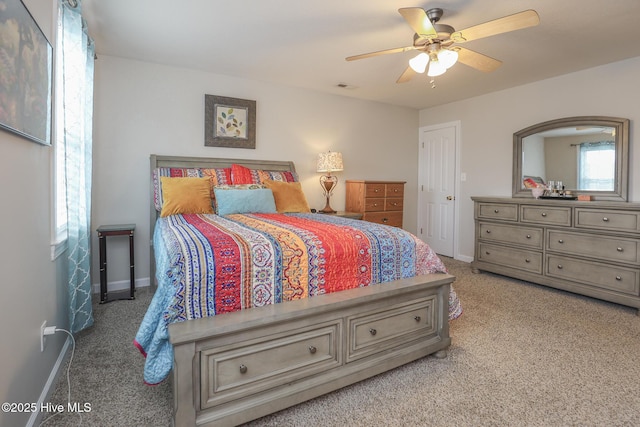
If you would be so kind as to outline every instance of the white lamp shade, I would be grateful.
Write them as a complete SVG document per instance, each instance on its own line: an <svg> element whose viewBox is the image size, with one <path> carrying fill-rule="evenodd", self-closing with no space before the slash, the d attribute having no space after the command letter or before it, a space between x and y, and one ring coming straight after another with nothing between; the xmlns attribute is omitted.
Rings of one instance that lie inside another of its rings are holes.
<svg viewBox="0 0 640 427"><path fill-rule="evenodd" d="M436 61L432 60L430 63L429 68L427 75L431 77L434 77L439 76L445 73L447 69L447 68L440 63L440 61Z"/></svg>
<svg viewBox="0 0 640 427"><path fill-rule="evenodd" d="M441 64L447 69L454 65L458 59L458 52L445 49L443 49L438 52L438 59Z"/></svg>
<svg viewBox="0 0 640 427"><path fill-rule="evenodd" d="M339 152L330 152L322 153L318 154L317 167L317 172L326 172L343 171L343 165L342 154Z"/></svg>
<svg viewBox="0 0 640 427"><path fill-rule="evenodd" d="M422 52L410 60L409 59L409 64L412 69L418 73L424 73L427 65L429 61L429 57L426 53Z"/></svg>

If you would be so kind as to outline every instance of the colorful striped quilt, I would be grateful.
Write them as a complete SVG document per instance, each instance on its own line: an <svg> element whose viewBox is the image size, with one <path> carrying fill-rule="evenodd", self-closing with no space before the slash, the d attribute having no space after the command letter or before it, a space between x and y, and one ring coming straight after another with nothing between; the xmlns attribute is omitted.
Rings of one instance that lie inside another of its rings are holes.
<svg viewBox="0 0 640 427"><path fill-rule="evenodd" d="M173 349L168 340L168 324L176 322L293 300L420 275L446 271L445 266L429 246L410 233L398 228L333 216L317 214L237 214L225 216L206 214L184 214L158 219L153 237L158 287L135 339L135 344L146 357L144 379L147 384L157 384L167 377L173 365ZM450 319L460 315L459 303L453 289L450 296Z"/></svg>

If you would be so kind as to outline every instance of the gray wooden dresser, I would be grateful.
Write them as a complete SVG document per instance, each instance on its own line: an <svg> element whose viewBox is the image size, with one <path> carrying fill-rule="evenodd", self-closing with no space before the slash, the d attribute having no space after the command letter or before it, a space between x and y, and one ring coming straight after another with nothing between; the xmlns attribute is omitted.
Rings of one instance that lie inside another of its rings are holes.
<svg viewBox="0 0 640 427"><path fill-rule="evenodd" d="M640 204L621 202L588 202L565 200L471 197L474 202L475 234L475 254L472 266L475 271L482 270L532 282L640 309Z"/></svg>

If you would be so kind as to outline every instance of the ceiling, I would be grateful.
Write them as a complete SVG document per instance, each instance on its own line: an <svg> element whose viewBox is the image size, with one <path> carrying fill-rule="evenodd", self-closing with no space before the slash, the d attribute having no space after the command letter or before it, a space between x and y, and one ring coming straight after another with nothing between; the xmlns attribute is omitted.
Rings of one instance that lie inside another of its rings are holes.
<svg viewBox="0 0 640 427"><path fill-rule="evenodd" d="M303 1L297 0L191 0L187 1L147 0L83 0L83 12L96 45L97 54L121 57L290 86L419 109L443 104L629 58L640 56L640 1L636 0L490 0L399 1L343 0ZM416 51L387 55L347 62L344 57L375 51L412 45L413 31L397 11L401 7L443 8L444 14L440 22L459 30L528 9L535 9L541 18L538 26L467 42L465 47L503 61L502 66L492 73L484 73L459 63L435 79L436 87L432 89L426 74L418 75L408 83L395 83Z"/></svg>

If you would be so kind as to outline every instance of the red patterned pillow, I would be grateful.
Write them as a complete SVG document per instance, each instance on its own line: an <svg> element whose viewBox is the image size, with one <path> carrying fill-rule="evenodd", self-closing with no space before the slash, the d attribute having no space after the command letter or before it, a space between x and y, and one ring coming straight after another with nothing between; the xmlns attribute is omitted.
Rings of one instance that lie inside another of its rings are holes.
<svg viewBox="0 0 640 427"><path fill-rule="evenodd" d="M231 173L231 168L216 168L212 169L201 169L203 177L207 176L210 177L210 181L213 192L213 186L228 185L232 184Z"/></svg>
<svg viewBox="0 0 640 427"><path fill-rule="evenodd" d="M274 171L255 169L251 169L241 165L233 164L231 168L231 178L234 185L243 184L263 184L265 180L269 180L285 182L299 182L296 172L286 171Z"/></svg>
<svg viewBox="0 0 640 427"><path fill-rule="evenodd" d="M260 183L258 175L252 175L252 170L246 167L237 164L233 164L231 168L231 172L232 182L234 185L243 184L258 184Z"/></svg>

